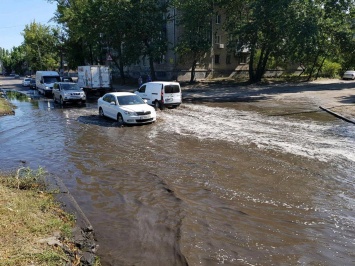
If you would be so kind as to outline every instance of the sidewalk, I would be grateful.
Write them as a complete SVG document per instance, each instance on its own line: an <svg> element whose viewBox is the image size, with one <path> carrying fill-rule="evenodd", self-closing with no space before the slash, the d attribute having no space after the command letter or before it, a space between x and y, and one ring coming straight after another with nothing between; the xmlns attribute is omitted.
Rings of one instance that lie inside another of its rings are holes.
<svg viewBox="0 0 355 266"><path fill-rule="evenodd" d="M355 82L336 79L326 79L309 82L273 84L257 85L221 83L222 84L204 82L192 85L187 85L182 88L183 98L183 102L238 102L271 101L284 101L291 105L296 105L300 102L304 102L305 100L314 106L328 112L333 115L346 121L355 124Z"/></svg>

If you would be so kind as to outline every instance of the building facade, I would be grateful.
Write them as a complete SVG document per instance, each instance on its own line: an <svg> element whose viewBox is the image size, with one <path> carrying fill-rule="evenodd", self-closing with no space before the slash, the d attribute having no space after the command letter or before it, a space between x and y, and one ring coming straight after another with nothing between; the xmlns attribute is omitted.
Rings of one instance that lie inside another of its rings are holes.
<svg viewBox="0 0 355 266"><path fill-rule="evenodd" d="M239 50L230 46L228 33L223 28L223 23L226 18L225 13L221 10L216 9L216 13L211 23L210 36L211 34L211 48L197 64L195 75L196 80L220 77L229 77L242 74L247 74L248 64L247 65L249 53L247 49ZM154 66L157 80L171 80L186 81L190 80L191 74L191 63L187 62L182 62L174 51L182 31L178 25L176 19L178 10L172 8L169 15L172 19L167 22L166 29L166 33L168 44L168 48L166 53L162 58L160 62L155 62ZM150 71L148 59L142 58L139 64L126 67L125 71L127 75L134 78L145 77L149 75ZM119 72L114 70L114 74Z"/></svg>

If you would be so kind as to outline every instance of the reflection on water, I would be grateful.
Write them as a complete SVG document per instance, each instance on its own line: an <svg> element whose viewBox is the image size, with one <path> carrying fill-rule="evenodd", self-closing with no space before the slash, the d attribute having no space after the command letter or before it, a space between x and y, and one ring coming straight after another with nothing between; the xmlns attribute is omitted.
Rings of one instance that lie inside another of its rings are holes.
<svg viewBox="0 0 355 266"><path fill-rule="evenodd" d="M354 256L355 223L354 218L354 155L352 149L355 143L355 128L341 121L319 118L322 114L316 113L304 115L279 115L279 109L270 106L267 114L261 111L262 107L243 103L238 105L221 104L214 106L184 104L179 108L158 113L158 121L150 125L119 128L115 121L98 117L95 103L83 108L74 107L64 108L54 105L47 109L48 101L38 101L38 106L14 100L19 107L14 117L5 117L0 120L1 168L16 167L21 159L31 167L44 166L49 172L62 178L95 228L103 265L214 265L218 264L249 265L352 265Z"/></svg>

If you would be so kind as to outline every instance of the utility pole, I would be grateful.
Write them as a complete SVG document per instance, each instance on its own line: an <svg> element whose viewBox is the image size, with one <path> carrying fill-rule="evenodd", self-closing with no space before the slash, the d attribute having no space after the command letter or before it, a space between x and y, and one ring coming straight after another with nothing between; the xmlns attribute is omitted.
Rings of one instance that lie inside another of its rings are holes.
<svg viewBox="0 0 355 266"><path fill-rule="evenodd" d="M214 0L212 2L212 13L211 30L211 61L211 77L213 80L214 74L214 14Z"/></svg>

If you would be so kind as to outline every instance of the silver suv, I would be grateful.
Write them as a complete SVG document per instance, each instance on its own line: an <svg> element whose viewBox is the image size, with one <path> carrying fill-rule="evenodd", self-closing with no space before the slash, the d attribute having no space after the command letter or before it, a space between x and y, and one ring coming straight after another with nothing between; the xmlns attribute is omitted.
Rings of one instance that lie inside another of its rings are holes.
<svg viewBox="0 0 355 266"><path fill-rule="evenodd" d="M63 105L68 102L80 103L85 104L86 102L86 95L84 91L75 83L71 82L55 82L53 88L53 98L55 102L59 102Z"/></svg>

